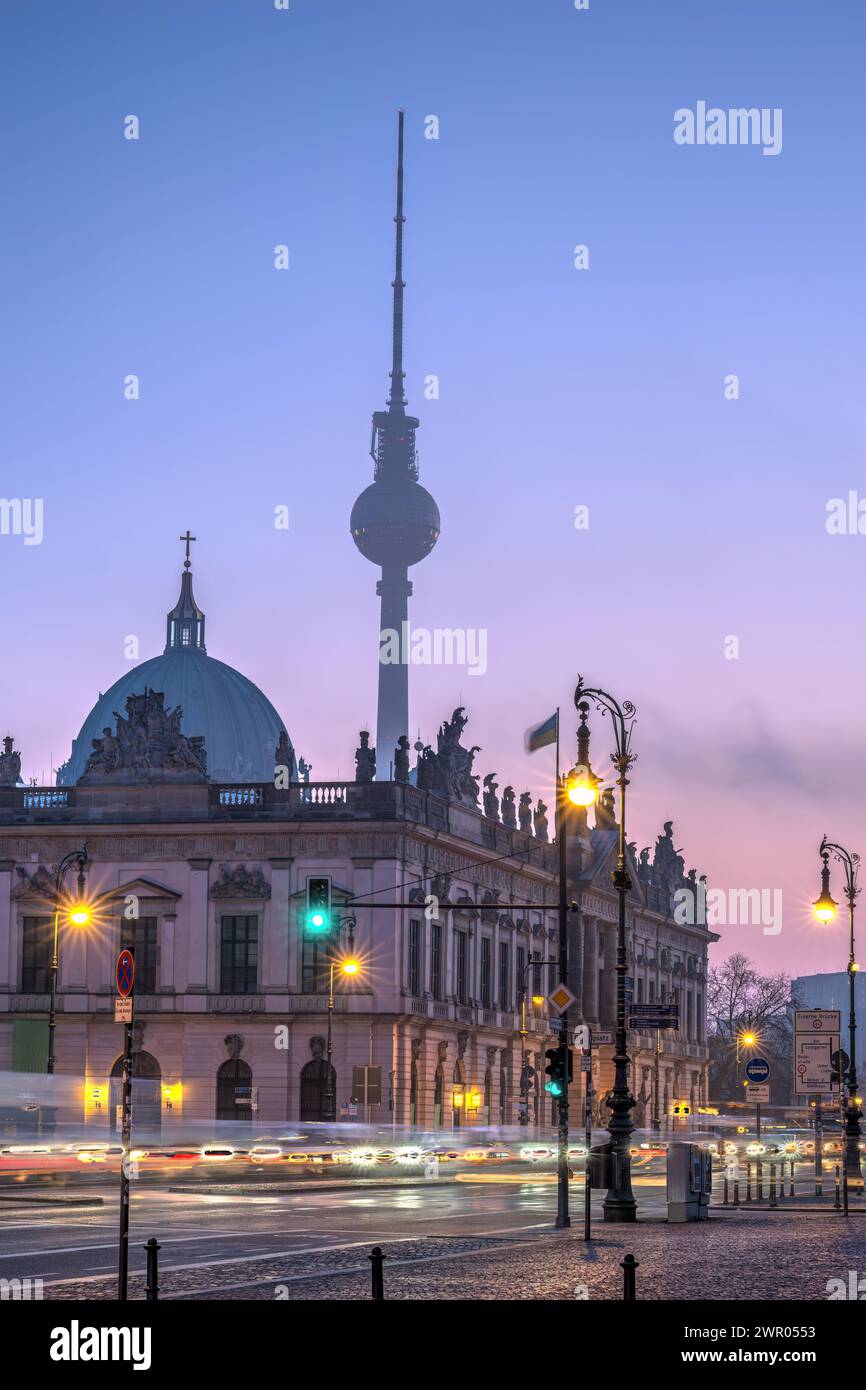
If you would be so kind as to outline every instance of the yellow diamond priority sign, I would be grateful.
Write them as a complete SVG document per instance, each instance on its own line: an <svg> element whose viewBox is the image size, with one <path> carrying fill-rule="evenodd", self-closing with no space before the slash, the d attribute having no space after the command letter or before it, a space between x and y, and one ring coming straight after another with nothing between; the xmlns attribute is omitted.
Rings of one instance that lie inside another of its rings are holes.
<svg viewBox="0 0 866 1390"><path fill-rule="evenodd" d="M559 983L551 992L548 996L548 1002L557 1014L562 1014L574 1004L576 1003L576 997L570 989L563 983Z"/></svg>

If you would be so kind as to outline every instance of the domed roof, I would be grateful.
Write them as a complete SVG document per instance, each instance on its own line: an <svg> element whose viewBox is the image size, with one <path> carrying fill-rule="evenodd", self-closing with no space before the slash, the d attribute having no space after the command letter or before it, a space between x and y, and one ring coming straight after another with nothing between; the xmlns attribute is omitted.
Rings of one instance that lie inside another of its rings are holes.
<svg viewBox="0 0 866 1390"><path fill-rule="evenodd" d="M101 696L83 724L73 744L70 760L59 772L58 781L70 786L82 776L95 738L101 738L105 728L115 729L114 711L124 715L126 698L149 689L165 693L165 707L182 706L182 729L185 736L204 735L209 779L226 782L273 781L276 745L285 724L274 707L254 683L232 667L208 655L203 647L204 615L194 603L187 560L179 602L168 616L167 643L164 653L132 667Z"/></svg>

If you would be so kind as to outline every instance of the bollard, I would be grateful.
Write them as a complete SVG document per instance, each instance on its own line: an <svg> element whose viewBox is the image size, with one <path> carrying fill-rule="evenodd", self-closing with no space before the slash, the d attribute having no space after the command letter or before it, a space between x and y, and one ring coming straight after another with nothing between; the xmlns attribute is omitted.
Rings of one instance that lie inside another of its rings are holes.
<svg viewBox="0 0 866 1390"><path fill-rule="evenodd" d="M775 1165L771 1164L770 1170L769 1191L769 1206L774 1209L777 1205L776 1170Z"/></svg>
<svg viewBox="0 0 866 1390"><path fill-rule="evenodd" d="M722 1205L726 1207L729 1205L729 1193L728 1178L726 1174L723 1183L723 1200Z"/></svg>
<svg viewBox="0 0 866 1390"><path fill-rule="evenodd" d="M746 1202L752 1202L752 1166L751 1161L747 1161L746 1166Z"/></svg>
<svg viewBox="0 0 866 1390"><path fill-rule="evenodd" d="M733 1203L734 1207L739 1207L740 1203L740 1187L739 1172L738 1170L734 1178L734 1192Z"/></svg>
<svg viewBox="0 0 866 1390"><path fill-rule="evenodd" d="M840 1210L842 1209L840 1197L840 1172L839 1165L836 1163L835 1170L835 1191L834 1210Z"/></svg>
<svg viewBox="0 0 866 1390"><path fill-rule="evenodd" d="M795 1197L794 1176L794 1159L791 1159L790 1164L790 1168L789 1197L793 1198Z"/></svg>
<svg viewBox="0 0 866 1390"><path fill-rule="evenodd" d="M784 1162L783 1161L778 1181L778 1201L780 1202L785 1199Z"/></svg>
<svg viewBox="0 0 866 1390"><path fill-rule="evenodd" d="M371 1261L372 1281L372 1292L371 1296L373 1300L384 1300L383 1262L386 1257L383 1253L380 1246L375 1246L367 1258Z"/></svg>
<svg viewBox="0 0 866 1390"><path fill-rule="evenodd" d="M635 1259L633 1254L627 1254L621 1264L624 1276L623 1301L636 1301L636 1287L635 1282L636 1270L639 1264Z"/></svg>
<svg viewBox="0 0 866 1390"><path fill-rule="evenodd" d="M158 1281L158 1252L161 1248L155 1237L151 1237L146 1243L145 1247L146 1253L146 1291L145 1295L146 1301L158 1301L159 1288Z"/></svg>
<svg viewBox="0 0 866 1390"><path fill-rule="evenodd" d="M759 1157L756 1161L756 1200L761 1203L764 1199L763 1186L763 1164Z"/></svg>

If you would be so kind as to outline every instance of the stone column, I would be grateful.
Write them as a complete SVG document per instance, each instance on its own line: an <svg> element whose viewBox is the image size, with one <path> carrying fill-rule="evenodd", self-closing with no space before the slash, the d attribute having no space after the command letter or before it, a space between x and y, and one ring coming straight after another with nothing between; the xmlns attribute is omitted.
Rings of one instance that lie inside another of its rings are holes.
<svg viewBox="0 0 866 1390"><path fill-rule="evenodd" d="M209 911L208 884L211 859L198 858L188 860L190 872L190 885L188 901L187 937L188 941L186 991L192 993L208 993L208 931ZM219 991L219 961L216 960L215 990Z"/></svg>
<svg viewBox="0 0 866 1390"><path fill-rule="evenodd" d="M270 860L271 872L271 897L265 908L263 923L261 982L263 990L285 991L289 988L291 939L296 933L291 932L289 923L291 858L275 858Z"/></svg>
<svg viewBox="0 0 866 1390"><path fill-rule="evenodd" d="M17 959L17 944L14 938L13 927L13 912L14 906L11 896L13 874L15 866L14 860L0 859L0 991L16 991L18 982L16 973ZM0 1002L0 1009L8 1006L8 1000Z"/></svg>
<svg viewBox="0 0 866 1390"><path fill-rule="evenodd" d="M598 948L597 926L594 917L586 916L584 920L583 984L583 1019L590 1023L596 1023L599 1017L597 996L598 972L597 956Z"/></svg>
<svg viewBox="0 0 866 1390"><path fill-rule="evenodd" d="M604 999L601 1003L601 1021L610 1026L616 1025L617 998L616 953L616 927L611 923L605 931L604 966Z"/></svg>

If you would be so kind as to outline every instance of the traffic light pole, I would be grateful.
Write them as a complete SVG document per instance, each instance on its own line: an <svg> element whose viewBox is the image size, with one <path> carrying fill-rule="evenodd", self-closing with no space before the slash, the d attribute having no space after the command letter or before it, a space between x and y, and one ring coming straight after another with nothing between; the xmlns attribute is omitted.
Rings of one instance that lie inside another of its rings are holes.
<svg viewBox="0 0 866 1390"><path fill-rule="evenodd" d="M568 1151L569 1145L569 1073L568 1061L569 1039L569 1009L561 1014L561 1030L559 1039L565 1063L562 1093L558 1101L557 1207L555 1228L570 1228ZM558 775L556 792L557 818L556 830L558 851L558 942L559 980L568 988L568 913L565 797L563 782Z"/></svg>

